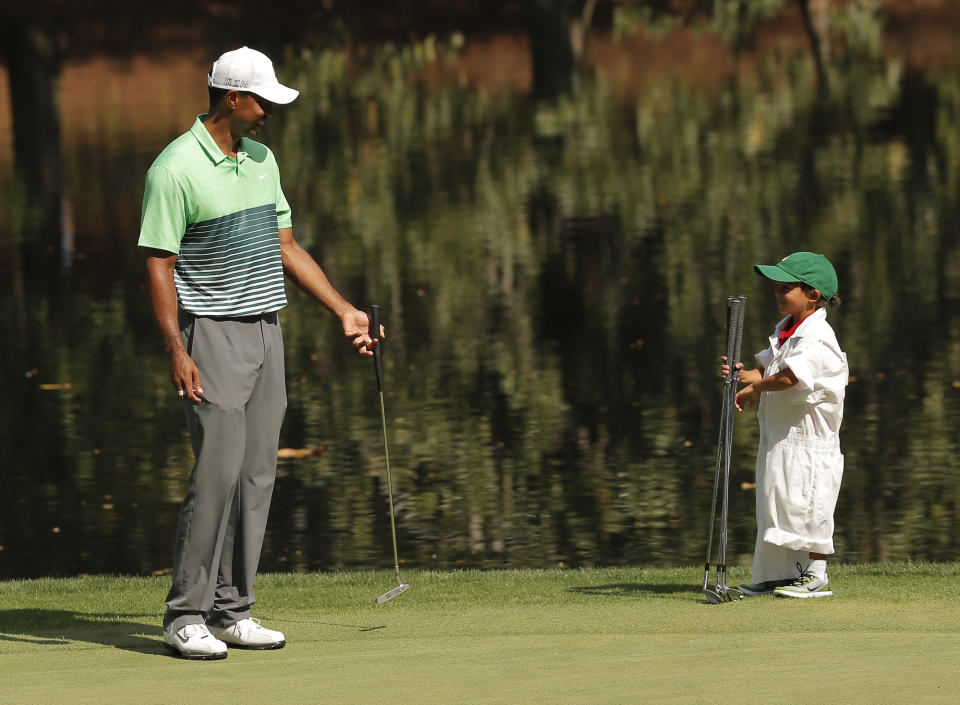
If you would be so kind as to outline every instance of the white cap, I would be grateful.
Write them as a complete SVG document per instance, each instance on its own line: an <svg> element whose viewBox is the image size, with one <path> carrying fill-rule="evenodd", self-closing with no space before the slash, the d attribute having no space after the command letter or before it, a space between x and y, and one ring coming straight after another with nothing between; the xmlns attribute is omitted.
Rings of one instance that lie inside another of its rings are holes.
<svg viewBox="0 0 960 705"><path fill-rule="evenodd" d="M286 104L292 102L300 92L278 83L271 60L264 53L245 47L224 53L214 62L208 78L208 86L223 89L251 92L273 103Z"/></svg>

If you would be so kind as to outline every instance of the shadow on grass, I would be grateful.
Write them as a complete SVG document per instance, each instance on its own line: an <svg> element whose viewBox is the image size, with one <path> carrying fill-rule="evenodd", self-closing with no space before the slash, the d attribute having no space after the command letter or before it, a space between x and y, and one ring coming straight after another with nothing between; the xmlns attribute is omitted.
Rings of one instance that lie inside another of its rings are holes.
<svg viewBox="0 0 960 705"><path fill-rule="evenodd" d="M381 630L387 628L387 625L365 626L361 625L334 623L330 622L307 620L287 620L277 619L276 622L280 623L284 622L298 624L303 624L336 627L342 628L353 631L366 632Z"/></svg>
<svg viewBox="0 0 960 705"><path fill-rule="evenodd" d="M655 583L651 584L635 583L616 583L604 585L594 585L569 588L567 591L583 595L608 596L617 596L647 594L679 594L686 593L700 595L701 591L700 585L688 584L669 584Z"/></svg>
<svg viewBox="0 0 960 705"><path fill-rule="evenodd" d="M154 614L109 614L81 613L64 610L22 609L0 610L0 641L42 646L64 646L76 642L82 642L118 648L139 653L161 656L165 654L159 638L160 626L157 622L132 621L132 619L155 618Z"/></svg>

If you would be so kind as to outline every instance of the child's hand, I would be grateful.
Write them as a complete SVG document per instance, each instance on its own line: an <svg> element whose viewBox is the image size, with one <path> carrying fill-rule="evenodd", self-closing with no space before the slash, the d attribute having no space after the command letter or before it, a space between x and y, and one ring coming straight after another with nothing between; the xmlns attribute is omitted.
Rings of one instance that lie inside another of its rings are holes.
<svg viewBox="0 0 960 705"><path fill-rule="evenodd" d="M736 368L738 371L737 381L742 384L753 384L760 381L763 377L762 370L758 369L750 370L744 370L744 363L737 363ZM730 369L726 363L726 356L721 356L721 377L725 379Z"/></svg>
<svg viewBox="0 0 960 705"><path fill-rule="evenodd" d="M726 356L721 356L720 360L722 364L720 369L722 378L726 379L726 378L730 371L729 365L725 364L727 359ZM743 362L736 364L735 368L739 371L743 371Z"/></svg>
<svg viewBox="0 0 960 705"><path fill-rule="evenodd" d="M746 406L755 407L758 403L760 399L761 393L753 384L748 384L736 394L735 403L737 410L742 412Z"/></svg>

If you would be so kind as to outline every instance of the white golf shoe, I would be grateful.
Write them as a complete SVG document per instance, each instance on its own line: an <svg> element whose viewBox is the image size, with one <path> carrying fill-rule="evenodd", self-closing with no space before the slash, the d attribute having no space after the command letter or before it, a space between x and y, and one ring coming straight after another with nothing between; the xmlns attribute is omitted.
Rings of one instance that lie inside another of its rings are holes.
<svg viewBox="0 0 960 705"><path fill-rule="evenodd" d="M220 639L230 645L248 649L256 649L263 650L284 648L285 644L285 638L284 633L262 627L259 620L254 618L245 618L225 628L211 628L211 632Z"/></svg>
<svg viewBox="0 0 960 705"><path fill-rule="evenodd" d="M194 660L214 660L227 658L227 645L213 636L208 629L205 624L188 624L175 631L172 624L163 629L163 641L166 647L182 658Z"/></svg>

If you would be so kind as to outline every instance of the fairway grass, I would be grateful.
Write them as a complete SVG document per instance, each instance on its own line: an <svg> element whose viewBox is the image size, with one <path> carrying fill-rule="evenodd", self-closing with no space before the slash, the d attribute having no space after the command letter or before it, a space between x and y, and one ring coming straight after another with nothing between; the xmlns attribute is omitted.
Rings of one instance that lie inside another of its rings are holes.
<svg viewBox="0 0 960 705"><path fill-rule="evenodd" d="M159 640L162 609L169 579L106 576L0 582L0 704L32 704L329 703L470 704L729 703L738 705L958 703L960 692L960 564L831 565L832 598L798 600L761 597L723 605L708 605L699 590L703 569L634 568L542 571L403 571L411 590L383 605L374 605L374 598L395 585L391 572L262 575L258 580L258 602L253 615L287 634L287 648L264 652L232 650L224 661L191 662L169 656ZM730 584L748 580L749 570L736 568Z"/></svg>

